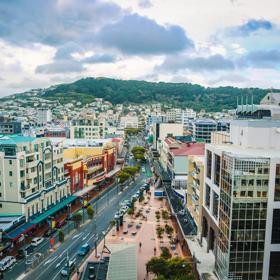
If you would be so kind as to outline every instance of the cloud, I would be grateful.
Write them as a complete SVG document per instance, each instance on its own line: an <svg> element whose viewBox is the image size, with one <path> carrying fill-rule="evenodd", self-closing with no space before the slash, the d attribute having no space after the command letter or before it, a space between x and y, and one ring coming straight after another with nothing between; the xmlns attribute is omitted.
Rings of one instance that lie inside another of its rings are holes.
<svg viewBox="0 0 280 280"><path fill-rule="evenodd" d="M102 54L104 55L93 55L89 57L87 57L81 60L82 63L90 64L105 63L111 63L116 61L117 60L115 56L106 54Z"/></svg>
<svg viewBox="0 0 280 280"><path fill-rule="evenodd" d="M273 25L270 21L261 19L261 20L252 19L240 26L232 28L229 29L227 33L230 36L238 36L245 37L250 35L260 30L269 30L273 29Z"/></svg>
<svg viewBox="0 0 280 280"><path fill-rule="evenodd" d="M50 0L46 1L42 0L15 0L13 1L0 1L0 13L1 17L0 30L0 38L17 45L37 43L41 43L49 45L60 45L70 41L79 41L85 32L95 32L105 24L109 23L118 19L123 13L120 7L115 4L98 0L72 0L64 1Z"/></svg>
<svg viewBox="0 0 280 280"><path fill-rule="evenodd" d="M280 65L280 51L275 49L271 50L265 50L253 51L242 57L240 59L237 64L241 67L246 67L267 68L275 68Z"/></svg>
<svg viewBox="0 0 280 280"><path fill-rule="evenodd" d="M126 54L153 54L174 53L193 46L193 42L187 37L184 30L180 27L175 25L166 27L158 24L155 21L137 14L123 16L122 19L114 24L110 24L102 28L97 38L104 47L115 48Z"/></svg>
<svg viewBox="0 0 280 280"><path fill-rule="evenodd" d="M45 74L50 74L65 73L80 72L84 70L83 64L79 62L74 60L67 60L61 59L63 60L58 60L51 63L37 66L36 70L35 71L36 73Z"/></svg>
<svg viewBox="0 0 280 280"><path fill-rule="evenodd" d="M55 55L55 59L72 59L72 54L78 52L82 52L84 51L82 47L78 44L74 42L67 42L67 43L58 48Z"/></svg>
<svg viewBox="0 0 280 280"><path fill-rule="evenodd" d="M149 0L139 0L139 3L138 4L140 8L149 8L153 6L151 1Z"/></svg>
<svg viewBox="0 0 280 280"><path fill-rule="evenodd" d="M192 71L196 72L203 71L210 71L229 70L233 70L235 67L232 61L226 58L221 55L214 55L207 57L192 57L185 55L177 55L173 56L168 56L162 64L156 67L156 70L163 71L178 71L183 69Z"/></svg>

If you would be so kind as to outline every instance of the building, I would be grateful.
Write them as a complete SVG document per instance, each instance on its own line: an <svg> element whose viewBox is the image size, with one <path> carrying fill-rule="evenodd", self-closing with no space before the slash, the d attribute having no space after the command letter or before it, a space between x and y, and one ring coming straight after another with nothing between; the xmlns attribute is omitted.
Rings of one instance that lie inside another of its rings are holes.
<svg viewBox="0 0 280 280"><path fill-rule="evenodd" d="M37 138L14 135L10 136L4 136L0 138L0 195L1 199L0 208L0 215L21 216L25 216L25 221L30 221L50 208L65 198L70 194L70 190L69 185L64 177L63 154L63 149L61 145L53 146L47 138Z"/></svg>
<svg viewBox="0 0 280 280"><path fill-rule="evenodd" d="M204 188L204 162L205 158L204 155L192 155L188 157L188 170L187 193L187 207L195 222L199 232L201 233L202 215L203 192Z"/></svg>
<svg viewBox="0 0 280 280"><path fill-rule="evenodd" d="M2 121L4 122L0 122L0 134L21 134L22 130L21 126L21 122L9 121Z"/></svg>
<svg viewBox="0 0 280 280"><path fill-rule="evenodd" d="M188 126L189 120L195 119L196 117L196 112L194 110L190 108L186 108L186 109L182 111L181 118L181 123L185 125L183 126Z"/></svg>
<svg viewBox="0 0 280 280"><path fill-rule="evenodd" d="M37 123L40 125L44 125L51 122L52 120L52 113L50 109L45 109L41 108L37 110Z"/></svg>
<svg viewBox="0 0 280 280"><path fill-rule="evenodd" d="M72 120L70 127L70 138L73 139L100 139L105 137L105 120L91 119L87 118L83 118L83 119Z"/></svg>
<svg viewBox="0 0 280 280"><path fill-rule="evenodd" d="M166 122L166 116L162 115L148 115L146 119L146 130L149 130L152 124L157 123L162 123Z"/></svg>
<svg viewBox="0 0 280 280"><path fill-rule="evenodd" d="M275 92L271 92L267 94L260 102L261 105L274 105L280 107L280 92L276 93Z"/></svg>
<svg viewBox="0 0 280 280"><path fill-rule="evenodd" d="M49 127L51 128L46 128L44 131L44 137L52 137L56 138L61 137L65 138L66 136L66 129L61 127Z"/></svg>
<svg viewBox="0 0 280 280"><path fill-rule="evenodd" d="M230 142L230 133L226 131L216 131L211 133L211 144L225 144Z"/></svg>
<svg viewBox="0 0 280 280"><path fill-rule="evenodd" d="M117 155L117 151L115 147L111 143L107 143L104 147L72 147L64 150L64 156L65 164L64 164L66 176L70 179L70 189L72 194L85 189L91 190L95 186L106 181L106 179L110 180L120 169L116 167Z"/></svg>
<svg viewBox="0 0 280 280"><path fill-rule="evenodd" d="M276 120L266 120L236 120L231 123L230 144L206 144L205 177L205 183L202 213L202 237L206 238L209 250L213 250L216 260L215 269L219 279L242 280L257 279L279 279L280 269L279 259L280 255L280 202L280 122Z"/></svg>
<svg viewBox="0 0 280 280"><path fill-rule="evenodd" d="M156 149L157 149L157 142L159 141L163 141L166 137L173 136L173 137L178 136L183 136L184 132L184 129L183 124L167 123L154 123L151 127L151 132L153 143L153 148Z"/></svg>
<svg viewBox="0 0 280 280"><path fill-rule="evenodd" d="M192 134L195 137L196 141L203 141L207 143L211 143L211 133L217 131L228 131L229 129L229 122L225 121L217 121L210 119L197 119L199 120L194 120L189 122L188 129Z"/></svg>
<svg viewBox="0 0 280 280"><path fill-rule="evenodd" d="M120 118L120 123L119 127L122 129L129 128L138 128L139 122L138 117L136 116L124 116Z"/></svg>

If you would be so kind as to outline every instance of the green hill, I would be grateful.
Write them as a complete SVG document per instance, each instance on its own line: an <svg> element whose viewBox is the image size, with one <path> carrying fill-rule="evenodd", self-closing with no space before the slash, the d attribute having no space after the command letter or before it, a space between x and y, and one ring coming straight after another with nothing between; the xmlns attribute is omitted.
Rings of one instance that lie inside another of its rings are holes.
<svg viewBox="0 0 280 280"><path fill-rule="evenodd" d="M133 103L135 104L160 102L181 107L190 107L196 110L204 109L207 111L220 111L223 109L231 109L236 108L237 97L244 96L244 102L247 95L250 101L252 93L254 97L254 104L259 103L260 99L269 91L264 89L254 88L244 88L244 89L233 87L219 87L215 88L205 87L196 84L184 83L179 83L151 82L131 80L118 80L106 78L85 78L69 84L62 84L45 90L43 96L48 99L59 99L62 103L71 102L71 100L78 100L84 103L91 102L94 97L103 98L115 104L120 103Z"/></svg>

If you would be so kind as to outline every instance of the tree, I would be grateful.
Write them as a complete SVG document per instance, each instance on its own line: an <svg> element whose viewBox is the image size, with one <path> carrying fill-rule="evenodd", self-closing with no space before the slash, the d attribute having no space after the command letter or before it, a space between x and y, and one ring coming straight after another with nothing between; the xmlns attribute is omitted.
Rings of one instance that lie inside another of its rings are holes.
<svg viewBox="0 0 280 280"><path fill-rule="evenodd" d="M62 242L64 241L65 236L63 230L59 230L58 235L59 242L63 243Z"/></svg>
<svg viewBox="0 0 280 280"><path fill-rule="evenodd" d="M161 248L162 254L161 252L161 257L165 259L168 259L172 257L172 255L167 247L163 247Z"/></svg>
<svg viewBox="0 0 280 280"><path fill-rule="evenodd" d="M90 204L87 208L87 213L89 218L92 219L93 219L95 212L95 210L94 210L92 205Z"/></svg>
<svg viewBox="0 0 280 280"><path fill-rule="evenodd" d="M82 220L82 216L81 213L77 212L73 215L73 220L76 228L78 228L79 227Z"/></svg>
<svg viewBox="0 0 280 280"><path fill-rule="evenodd" d="M173 227L167 224L165 226L165 231L167 235L172 235L174 231Z"/></svg>
<svg viewBox="0 0 280 280"><path fill-rule="evenodd" d="M192 273L192 266L182 258L177 257L169 258L157 257L153 257L146 265L147 271L153 273L157 276L156 280L195 280L195 278L193 274Z"/></svg>

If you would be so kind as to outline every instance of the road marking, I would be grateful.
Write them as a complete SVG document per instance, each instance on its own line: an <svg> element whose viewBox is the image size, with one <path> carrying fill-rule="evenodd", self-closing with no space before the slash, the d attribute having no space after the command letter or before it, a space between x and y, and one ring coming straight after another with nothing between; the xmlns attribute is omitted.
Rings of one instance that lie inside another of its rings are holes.
<svg viewBox="0 0 280 280"><path fill-rule="evenodd" d="M89 233L81 239L84 241L90 234L91 233Z"/></svg>
<svg viewBox="0 0 280 280"><path fill-rule="evenodd" d="M67 259L65 258L67 257L63 258L60 262L56 264L55 268L58 268L61 264L63 262Z"/></svg>
<svg viewBox="0 0 280 280"><path fill-rule="evenodd" d="M78 237L84 233L82 232L80 232L80 233L73 236L72 239L74 239Z"/></svg>
<svg viewBox="0 0 280 280"><path fill-rule="evenodd" d="M44 266L54 261L60 257L61 256L57 256L53 258L48 260L44 263Z"/></svg>

